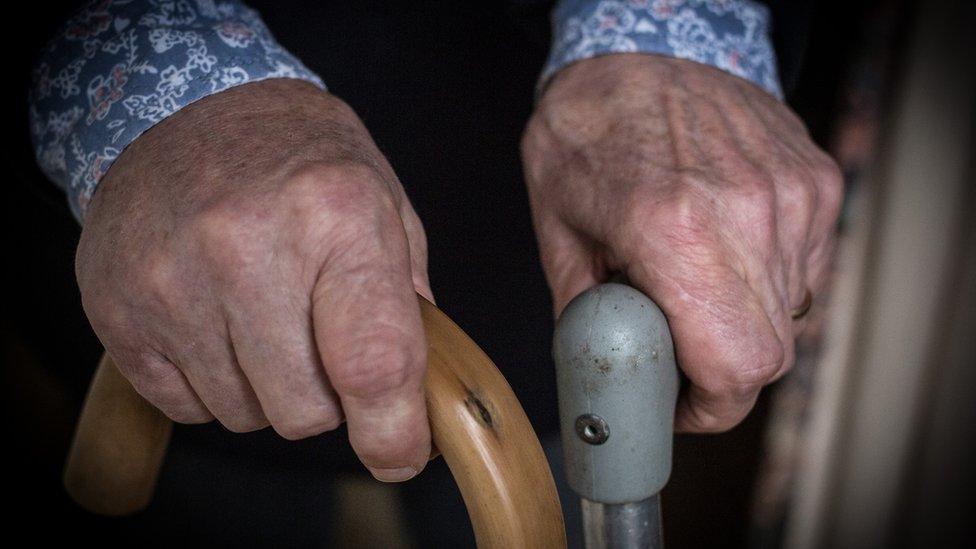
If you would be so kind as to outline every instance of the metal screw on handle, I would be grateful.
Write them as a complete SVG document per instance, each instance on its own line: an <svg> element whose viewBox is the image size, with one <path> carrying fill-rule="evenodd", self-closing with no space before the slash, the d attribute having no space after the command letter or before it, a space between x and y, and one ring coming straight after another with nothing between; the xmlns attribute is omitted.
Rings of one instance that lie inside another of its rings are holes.
<svg viewBox="0 0 976 549"><path fill-rule="evenodd" d="M656 304L639 291L625 284L607 283L591 289L574 299L563 312L556 326L553 351L556 364L561 428L569 484L581 496L585 542L589 549L663 547L659 493L670 476L674 411L679 383L672 342L666 319Z"/></svg>
<svg viewBox="0 0 976 549"><path fill-rule="evenodd" d="M595 414L585 414L578 417L575 424L576 432L580 439L589 444L596 445L603 444L609 437L609 427L604 419Z"/></svg>

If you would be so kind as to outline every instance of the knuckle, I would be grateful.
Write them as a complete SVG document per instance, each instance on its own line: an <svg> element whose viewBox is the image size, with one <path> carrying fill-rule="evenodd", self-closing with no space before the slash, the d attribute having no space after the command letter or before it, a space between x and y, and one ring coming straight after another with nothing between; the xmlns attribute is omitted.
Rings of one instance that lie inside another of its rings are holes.
<svg viewBox="0 0 976 549"><path fill-rule="evenodd" d="M773 199L782 201L789 212L808 210L812 207L816 199L816 185L812 184L811 176L804 169L790 168L780 175L777 179L777 197Z"/></svg>
<svg viewBox="0 0 976 549"><path fill-rule="evenodd" d="M725 416L719 416L708 413L698 409L693 409L694 417L693 421L696 432L706 434L716 434L726 432L732 429L744 419L745 415Z"/></svg>
<svg viewBox="0 0 976 549"><path fill-rule="evenodd" d="M266 427L269 423L257 401L223 396L219 390L208 393L207 404L215 417L228 431L236 433L244 433L256 431Z"/></svg>
<svg viewBox="0 0 976 549"><path fill-rule="evenodd" d="M739 424L747 416L751 406L742 405L712 404L707 401L701 401L694 399L687 402L687 406L679 407L677 421L681 426L682 430L698 433L719 433L727 431ZM707 391L707 393L722 400L723 394Z"/></svg>
<svg viewBox="0 0 976 549"><path fill-rule="evenodd" d="M825 186L840 187L843 181L843 174L837 162L829 155L821 151L816 166L816 172L817 180Z"/></svg>
<svg viewBox="0 0 976 549"><path fill-rule="evenodd" d="M759 229L760 234L773 235L776 230L777 208L777 201L782 198L788 199L795 198L800 187L799 179L789 174L779 179L779 185L768 176L756 174L750 177L743 178L734 193L730 193L730 204L734 211L736 218L741 220L748 226ZM777 196L781 194L786 197Z"/></svg>
<svg viewBox="0 0 976 549"><path fill-rule="evenodd" d="M824 204L831 211L838 211L842 202L844 190L843 177L842 173L837 163L825 153L817 168L816 179L818 183L818 190Z"/></svg>
<svg viewBox="0 0 976 549"><path fill-rule="evenodd" d="M785 355L785 350L774 335L771 342L768 337L762 341L758 342L753 352L749 354L749 362L727 370L726 383L735 393L750 392L765 385L775 378L783 366Z"/></svg>
<svg viewBox="0 0 976 549"><path fill-rule="evenodd" d="M646 186L642 186L635 190L629 198L624 215L624 223L630 230L630 236L643 243L650 238L664 237L673 244L690 243L698 243L710 233L713 205L710 198L696 178L686 175L680 183L670 185L665 189L656 189Z"/></svg>
<svg viewBox="0 0 976 549"><path fill-rule="evenodd" d="M231 275L246 267L256 259L255 242L260 242L261 238L253 238L260 230L261 223L255 214L249 212L243 207L235 207L227 203L213 206L197 214L190 224L190 229L204 256L221 272Z"/></svg>
<svg viewBox="0 0 976 549"><path fill-rule="evenodd" d="M147 398L156 398L162 401L156 405L166 404L161 397L171 396L178 401L183 401L188 394L179 379L181 375L174 365L151 355L148 351L133 358L124 357L116 361L118 368L129 381L140 390L144 389L148 392Z"/></svg>
<svg viewBox="0 0 976 549"><path fill-rule="evenodd" d="M316 215L324 212L335 218L341 218L344 222L373 217L379 212L395 214L396 206L392 196L384 186L374 169L364 164L354 163L313 163L297 169L288 177L285 186L289 198L298 210L304 210Z"/></svg>
<svg viewBox="0 0 976 549"><path fill-rule="evenodd" d="M418 451L416 443L402 439L377 439L369 441L357 440L353 444L355 452L362 462L368 466L386 468L403 466L415 462Z"/></svg>
<svg viewBox="0 0 976 549"><path fill-rule="evenodd" d="M272 418L270 422L274 430L282 437L288 440L298 440L310 437L326 432L334 430L341 424L341 418L332 411L324 410L317 410L312 412L296 413L284 413Z"/></svg>
<svg viewBox="0 0 976 549"><path fill-rule="evenodd" d="M660 212L671 225L687 228L695 228L705 225L712 208L712 203L705 191L705 184L698 176L691 174L681 175L680 183L672 186L669 193L665 195ZM639 197L639 202L651 206L652 200L647 197ZM638 213L646 215L652 212L640 211Z"/></svg>
<svg viewBox="0 0 976 549"><path fill-rule="evenodd" d="M239 434L251 432L259 430L267 426L268 422L262 418L259 418L247 415L238 415L226 415L217 417L219 421L228 431Z"/></svg>
<svg viewBox="0 0 976 549"><path fill-rule="evenodd" d="M293 213L291 221L297 225L299 234L304 235L302 243L305 247L364 251L377 252L376 237L392 228L398 227L403 230L399 215L399 206L396 195L371 166L355 163L314 163L295 170L287 179L285 192L288 205L286 209Z"/></svg>
<svg viewBox="0 0 976 549"><path fill-rule="evenodd" d="M176 423L192 425L206 423L213 420L213 416L194 403L195 405L158 407L169 419Z"/></svg>
<svg viewBox="0 0 976 549"><path fill-rule="evenodd" d="M375 353L358 360L350 361L338 366L334 383L336 390L342 395L365 399L382 396L404 385L409 377L410 368L405 359L395 353Z"/></svg>
<svg viewBox="0 0 976 549"><path fill-rule="evenodd" d="M375 344L361 343L355 346L365 350L346 354L333 365L331 380L336 391L344 396L368 400L382 397L405 386L418 379L424 363L423 350L416 350L418 346L389 344L378 350ZM393 334L386 336L380 335L371 341L403 341L406 335L396 329Z"/></svg>
<svg viewBox="0 0 976 549"><path fill-rule="evenodd" d="M735 187L740 202L759 206L764 210L772 209L775 204L777 197L777 174L773 175L754 169L747 171L737 178ZM785 177L786 181L795 184L796 177Z"/></svg>
<svg viewBox="0 0 976 549"><path fill-rule="evenodd" d="M173 365L148 356L144 356L131 360L122 360L117 362L118 368L140 394L172 420L178 423L189 424L203 423L214 419L201 404L195 395L180 378L182 374Z"/></svg>
<svg viewBox="0 0 976 549"><path fill-rule="evenodd" d="M668 189L662 194L642 200L646 205L632 207L628 231L620 245L623 255L642 265L667 266L668 271L675 276L692 277L706 274L720 261L725 248L719 228L716 224L716 215L713 195L703 188L680 186Z"/></svg>
<svg viewBox="0 0 976 549"><path fill-rule="evenodd" d="M151 251L135 273L133 279L136 286L142 292L158 301L168 301L174 294L173 290L180 286L178 268L175 261L166 254Z"/></svg>

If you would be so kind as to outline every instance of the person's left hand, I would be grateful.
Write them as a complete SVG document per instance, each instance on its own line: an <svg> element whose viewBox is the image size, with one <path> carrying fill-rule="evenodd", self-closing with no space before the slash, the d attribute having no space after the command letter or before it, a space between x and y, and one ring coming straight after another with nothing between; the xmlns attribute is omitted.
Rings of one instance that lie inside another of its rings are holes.
<svg viewBox="0 0 976 549"><path fill-rule="evenodd" d="M815 296L824 286L842 194L841 176L835 163L812 142L803 124L782 102L747 81L705 65L647 54L614 54L581 61L561 71L546 90L522 139L523 160L542 260L558 314L573 297L619 271L661 306L670 323L679 364L691 383L677 405L676 429L706 433L727 430L740 422L751 409L761 388L783 374L794 361L794 339L804 322L790 318L810 291Z"/></svg>

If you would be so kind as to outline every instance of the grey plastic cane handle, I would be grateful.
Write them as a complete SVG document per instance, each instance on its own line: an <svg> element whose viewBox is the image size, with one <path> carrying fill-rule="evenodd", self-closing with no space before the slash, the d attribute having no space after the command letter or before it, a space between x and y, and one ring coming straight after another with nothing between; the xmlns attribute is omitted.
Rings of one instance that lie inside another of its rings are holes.
<svg viewBox="0 0 976 549"><path fill-rule="evenodd" d="M570 486L582 497L594 502L613 504L637 502L657 494L667 482L671 468L674 411L679 383L672 341L665 317L656 304L638 290L624 284L607 283L588 290L573 300L563 312L556 325L553 351L556 364L561 428Z"/></svg>

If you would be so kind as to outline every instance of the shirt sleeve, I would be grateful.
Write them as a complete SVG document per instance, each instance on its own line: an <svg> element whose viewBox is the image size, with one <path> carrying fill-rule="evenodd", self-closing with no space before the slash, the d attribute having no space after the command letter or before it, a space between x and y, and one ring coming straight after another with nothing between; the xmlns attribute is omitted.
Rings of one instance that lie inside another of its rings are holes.
<svg viewBox="0 0 976 549"><path fill-rule="evenodd" d="M65 24L57 36L45 47L33 69L30 97L30 131L35 154L42 171L67 192L72 210L79 220L83 220L87 205L99 182L120 152L143 132L194 101L237 85L273 78L293 78L305 80L325 89L322 80L277 43L257 13L238 1L189 0L103 0L90 2Z"/></svg>
<svg viewBox="0 0 976 549"><path fill-rule="evenodd" d="M691 60L718 68L753 82L777 97L783 98L777 73L776 60L769 32L770 18L768 9L755 1L744 0L560 0L553 12L553 44L539 83L540 91L555 73L576 61L613 53L651 53Z"/></svg>

